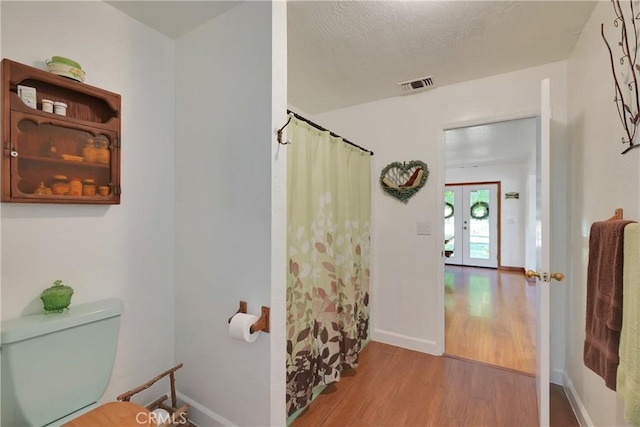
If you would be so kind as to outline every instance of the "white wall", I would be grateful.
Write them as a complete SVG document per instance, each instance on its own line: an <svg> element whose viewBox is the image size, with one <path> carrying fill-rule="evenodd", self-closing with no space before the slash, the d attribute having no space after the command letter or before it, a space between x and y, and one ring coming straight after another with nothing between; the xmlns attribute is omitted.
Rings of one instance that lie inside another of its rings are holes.
<svg viewBox="0 0 640 427"><path fill-rule="evenodd" d="M316 115L318 123L351 140L374 151L373 168L375 177L390 162L416 159L425 160L431 171L428 182L418 194L405 205L394 200L377 190L373 191L372 234L372 310L374 339L439 355L443 350L443 287L441 254L443 238L441 231L442 211L442 190L444 183L443 129L516 117L529 117L538 113L540 108L540 80L546 77L552 78L552 102L556 123L566 123L566 62L560 62L440 88L418 94L388 99ZM435 233L431 236L416 236L416 221L430 221ZM562 369L563 359L554 353L551 364L557 369ZM563 328L554 328L554 342L563 342ZM562 317L557 317L558 325L564 325ZM558 265L565 261L559 255ZM374 189L379 185L376 179Z"/></svg>
<svg viewBox="0 0 640 427"><path fill-rule="evenodd" d="M501 205L501 261L501 266L524 268L524 260L526 196L526 191L524 170L525 164L504 164L506 165L482 166L471 168L448 168L445 172L446 183L462 183L496 181L501 181L501 194L499 194ZM505 199L504 194L507 192L520 192L520 199Z"/></svg>
<svg viewBox="0 0 640 427"><path fill-rule="evenodd" d="M176 258L176 359L186 363L179 382L182 393L195 401L218 422L242 425L266 425L272 420L284 423L284 406L282 397L271 398L271 366L284 366L284 289L285 247L272 244L272 173L280 175L287 157L272 158L274 121L284 123L286 105L285 76L275 76L276 83L272 87L272 72L286 66L286 56L278 58L279 64L272 64L272 19L283 24L284 7L277 5L280 16L273 15L271 2L244 2L176 41L176 133L175 156L176 184L175 200ZM227 319L236 311L240 300L247 301L249 313L258 314L261 306L277 303L272 309L277 322L273 334L263 334L252 344L231 339L228 333ZM276 214L285 212L283 178L281 174L274 200ZM279 27L276 42L280 56L286 40ZM274 87L279 88L274 100L281 113L272 115L272 93ZM284 392L283 376L275 386L275 393ZM280 280L280 289L276 286L272 295L271 280ZM271 414L271 405L280 406L280 414ZM274 230L282 229L283 223L274 223ZM273 236L284 244L285 236ZM278 270L272 277L272 262ZM272 260L272 249L278 253Z"/></svg>
<svg viewBox="0 0 640 427"><path fill-rule="evenodd" d="M0 58L4 58L2 51L2 32L1 28L2 18L2 8L0 4ZM0 258L0 301L2 301L2 268L1 255ZM2 246L2 216L0 212L0 249ZM2 319L2 305L0 302L0 319ZM0 175L0 184L1 186L2 179ZM1 406L0 411L1 413ZM0 357L1 359L1 354Z"/></svg>
<svg viewBox="0 0 640 427"><path fill-rule="evenodd" d="M591 223L610 217L618 207L624 208L625 218L639 220L640 216L640 187L638 173L640 150L635 150L623 156L620 142L623 132L613 101L614 86L606 48L600 36L600 24L604 22L608 29L612 28L613 14L610 4L604 2L597 4L568 61L569 125L571 146L572 184L570 195L571 213L570 233L571 237L569 283L569 297L567 306L568 344L566 371L576 396L582 404L588 418L596 425L625 425L622 413L622 402L617 399L615 393L606 388L602 379L585 367L583 363L583 345L585 332L586 282L589 231ZM617 48L616 38L610 37L611 45ZM615 32L607 32L611 37Z"/></svg>
<svg viewBox="0 0 640 427"><path fill-rule="evenodd" d="M537 197L536 186L536 171L537 167L536 162L536 150L534 149L530 154L526 163L525 174L526 179L525 220L525 262L524 264L525 270L536 270L536 201Z"/></svg>
<svg viewBox="0 0 640 427"><path fill-rule="evenodd" d="M271 139L271 257L271 343L270 426L284 426L286 422L286 306L287 272L288 265L287 252L287 149L282 145L277 143L275 129L279 129L287 121L287 2L283 0L272 2L272 97L271 106L272 110Z"/></svg>
<svg viewBox="0 0 640 427"><path fill-rule="evenodd" d="M43 61L53 55L63 55L77 60L87 72L87 83L122 94L122 204L117 206L22 204L2 203L0 207L2 242L2 318L6 319L41 310L40 292L58 278L75 288L72 305L108 297L120 297L124 302L117 358L111 382L102 400L114 400L116 395L144 382L171 366L174 362L173 337L173 175L174 97L173 42L102 2L1 2L1 28L3 56L30 65L44 66ZM157 393L153 390L141 394L140 400L149 399Z"/></svg>
<svg viewBox="0 0 640 427"><path fill-rule="evenodd" d="M287 268L289 264L287 257L287 149L277 143L275 130L280 128L287 119L286 111L287 107L287 1L274 1L272 8L271 89L271 118L271 201L271 388L271 409L270 426L282 426L286 424L286 411L287 353L286 349L287 279Z"/></svg>

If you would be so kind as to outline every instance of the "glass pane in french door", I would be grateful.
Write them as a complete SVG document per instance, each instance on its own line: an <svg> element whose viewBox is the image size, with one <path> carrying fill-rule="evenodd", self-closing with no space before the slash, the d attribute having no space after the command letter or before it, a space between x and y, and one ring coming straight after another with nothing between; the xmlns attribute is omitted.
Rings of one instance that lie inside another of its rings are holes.
<svg viewBox="0 0 640 427"><path fill-rule="evenodd" d="M444 232L445 242L445 256L448 258L454 254L455 246L455 242L454 238L455 232L455 192L447 189L445 192L445 203L444 208L445 228Z"/></svg>
<svg viewBox="0 0 640 427"><path fill-rule="evenodd" d="M490 201L490 193L489 189L482 189L469 192L469 248L469 257L471 258L488 260L490 257L490 213L489 207Z"/></svg>

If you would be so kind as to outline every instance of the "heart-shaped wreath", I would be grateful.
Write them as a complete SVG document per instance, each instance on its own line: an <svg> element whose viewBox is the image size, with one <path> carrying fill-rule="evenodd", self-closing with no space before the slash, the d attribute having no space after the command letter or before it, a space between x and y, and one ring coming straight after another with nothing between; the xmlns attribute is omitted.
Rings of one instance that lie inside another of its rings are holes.
<svg viewBox="0 0 640 427"><path fill-rule="evenodd" d="M383 191L406 204L425 184L429 175L429 170L426 163L418 160L414 160L407 162L392 162L383 169L381 173L380 181Z"/></svg>

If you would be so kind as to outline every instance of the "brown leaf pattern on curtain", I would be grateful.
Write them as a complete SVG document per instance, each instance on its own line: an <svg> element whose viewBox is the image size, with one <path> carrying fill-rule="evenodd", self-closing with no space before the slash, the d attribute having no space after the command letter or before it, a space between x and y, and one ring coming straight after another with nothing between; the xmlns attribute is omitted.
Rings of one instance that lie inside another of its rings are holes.
<svg viewBox="0 0 640 427"><path fill-rule="evenodd" d="M331 232L319 233L317 228L311 233L314 237L313 242L302 242L299 248L290 248L287 297L287 411L288 415L307 405L312 397L314 388L319 385L326 385L339 381L341 370L346 367L355 368L358 362L358 355L363 341L367 339L369 326L368 304L369 270L367 257L363 257L361 245L369 247L368 223L361 226L354 220L343 227L346 232L344 236L334 236ZM331 213L325 223L331 224Z"/></svg>

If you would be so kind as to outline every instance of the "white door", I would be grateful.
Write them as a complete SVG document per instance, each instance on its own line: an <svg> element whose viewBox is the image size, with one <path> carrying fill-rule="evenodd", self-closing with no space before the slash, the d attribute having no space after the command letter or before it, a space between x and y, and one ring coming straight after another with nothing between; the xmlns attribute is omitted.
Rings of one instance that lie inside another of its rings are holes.
<svg viewBox="0 0 640 427"><path fill-rule="evenodd" d="M449 264L497 268L498 260L498 214L499 210L498 195L498 185L493 183L477 183L479 184L447 185L445 189L445 262Z"/></svg>
<svg viewBox="0 0 640 427"><path fill-rule="evenodd" d="M550 273L552 268L551 249L551 238L552 234L550 205L551 193L550 165L552 148L550 130L551 124L550 79L544 79L541 84L541 109L538 144L537 169L537 180L536 191L537 195L536 224L536 261L537 271L527 271L527 277L537 277L537 343L536 347L537 371L537 386L539 421L541 426L549 426L550 397L549 393L550 381L550 280L562 280L563 276L561 273Z"/></svg>

